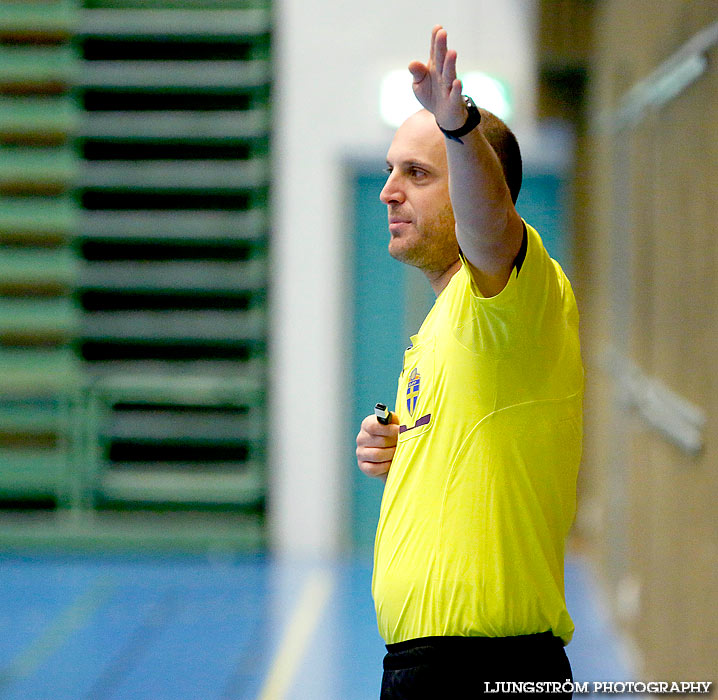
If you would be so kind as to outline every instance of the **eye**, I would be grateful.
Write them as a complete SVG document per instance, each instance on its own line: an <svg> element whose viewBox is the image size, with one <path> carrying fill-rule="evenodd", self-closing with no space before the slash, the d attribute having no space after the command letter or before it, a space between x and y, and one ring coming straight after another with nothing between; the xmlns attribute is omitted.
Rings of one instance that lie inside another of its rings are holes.
<svg viewBox="0 0 718 700"><path fill-rule="evenodd" d="M413 167L409 170L410 176L414 179L421 179L426 177L427 173L423 170L419 168Z"/></svg>
<svg viewBox="0 0 718 700"><path fill-rule="evenodd" d="M391 166L387 166L387 167L383 169L383 172L388 175L389 175L392 173L393 169Z"/></svg>

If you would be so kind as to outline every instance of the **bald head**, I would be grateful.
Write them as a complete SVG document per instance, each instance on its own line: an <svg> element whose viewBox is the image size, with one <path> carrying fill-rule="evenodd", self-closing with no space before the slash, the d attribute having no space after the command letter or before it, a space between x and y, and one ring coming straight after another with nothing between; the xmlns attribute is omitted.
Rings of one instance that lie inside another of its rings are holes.
<svg viewBox="0 0 718 700"><path fill-rule="evenodd" d="M433 114L426 109L422 108L408 117L399 128L405 124L410 123L419 125L423 125L432 130L435 131L439 138L443 138L443 135L439 129Z"/></svg>
<svg viewBox="0 0 718 700"><path fill-rule="evenodd" d="M479 108L482 118L479 128L499 159L512 200L515 204L521 187L522 179L522 160L518 143L514 134L504 122L491 112L483 108ZM415 130L420 133L427 143L436 146L440 145L441 149L445 151L444 137L438 126L432 113L425 109L421 109L409 117L398 129L397 133L404 127Z"/></svg>
<svg viewBox="0 0 718 700"><path fill-rule="evenodd" d="M401 124L395 133L394 142L400 141L405 143L407 148L413 149L418 153L422 153L446 166L446 153L443 135L439 128L433 115L428 111L423 109L414 113Z"/></svg>

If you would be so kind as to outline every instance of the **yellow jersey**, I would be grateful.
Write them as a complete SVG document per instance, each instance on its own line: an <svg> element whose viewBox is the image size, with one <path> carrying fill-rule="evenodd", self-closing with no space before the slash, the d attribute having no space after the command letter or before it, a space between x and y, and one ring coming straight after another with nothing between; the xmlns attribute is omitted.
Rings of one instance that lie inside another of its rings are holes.
<svg viewBox="0 0 718 700"><path fill-rule="evenodd" d="M380 633L387 644L428 636L511 636L551 631L568 643L574 627L565 605L563 574L565 538L575 516L576 480L581 451L583 377L578 330L578 312L570 284L557 262L549 257L536 230L527 225L526 255L519 272L515 268L505 288L496 297L484 298L476 288L465 262L442 291L404 356L395 409L401 424L398 443L385 487L376 537L372 588Z"/></svg>

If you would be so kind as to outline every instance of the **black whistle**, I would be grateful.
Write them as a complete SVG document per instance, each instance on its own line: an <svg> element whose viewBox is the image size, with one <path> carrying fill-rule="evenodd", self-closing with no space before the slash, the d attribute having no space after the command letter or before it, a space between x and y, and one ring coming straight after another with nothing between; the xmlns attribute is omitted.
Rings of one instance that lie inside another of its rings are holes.
<svg viewBox="0 0 718 700"><path fill-rule="evenodd" d="M391 421L391 413L388 409L387 406L381 403L377 403L375 406L374 411L375 414L379 423L383 425L388 425Z"/></svg>

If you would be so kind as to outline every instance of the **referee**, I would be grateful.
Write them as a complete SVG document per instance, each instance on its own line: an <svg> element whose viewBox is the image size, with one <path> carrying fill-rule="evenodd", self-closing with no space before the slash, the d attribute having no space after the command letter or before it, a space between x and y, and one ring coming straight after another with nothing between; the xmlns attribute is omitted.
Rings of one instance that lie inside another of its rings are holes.
<svg viewBox="0 0 718 700"><path fill-rule="evenodd" d="M456 52L447 48L447 33L438 25L432 32L429 61L410 63L416 97L424 108L398 128L387 155L388 178L380 196L388 209L390 255L423 271L438 298L405 354L394 409L386 422L368 415L357 437L357 460L363 473L386 480L375 544L373 591L379 630L387 645L381 700L502 696L496 689L524 687L519 682L571 681L571 669L563 647L574 633L563 590L564 542L575 514L576 480L581 450L583 377L578 334L578 314L570 283L557 263L549 257L537 232L519 216L514 206L521 183L521 158L515 137L501 121L466 98L456 74Z"/></svg>

